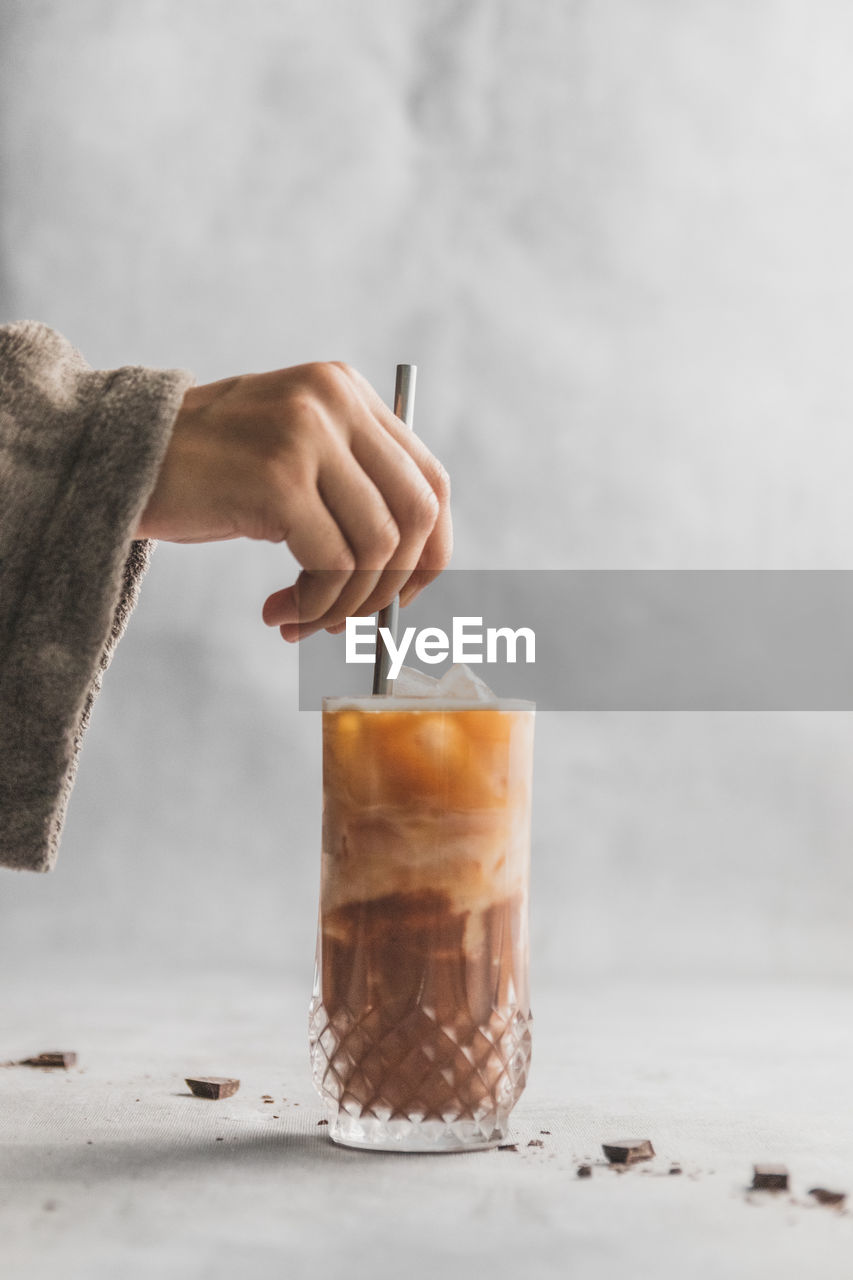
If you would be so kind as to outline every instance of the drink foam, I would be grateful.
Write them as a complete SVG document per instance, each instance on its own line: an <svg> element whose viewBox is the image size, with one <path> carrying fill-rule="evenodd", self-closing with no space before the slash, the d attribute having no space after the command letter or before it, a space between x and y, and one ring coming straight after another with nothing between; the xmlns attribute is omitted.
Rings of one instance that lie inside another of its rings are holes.
<svg viewBox="0 0 853 1280"><path fill-rule="evenodd" d="M435 678L415 668L403 666L394 684L394 692L390 695L348 696L323 698L323 710L332 712L346 708L375 712L394 710L461 710L493 708L500 711L534 711L535 703L523 700L499 698L466 664L456 663L440 678Z"/></svg>

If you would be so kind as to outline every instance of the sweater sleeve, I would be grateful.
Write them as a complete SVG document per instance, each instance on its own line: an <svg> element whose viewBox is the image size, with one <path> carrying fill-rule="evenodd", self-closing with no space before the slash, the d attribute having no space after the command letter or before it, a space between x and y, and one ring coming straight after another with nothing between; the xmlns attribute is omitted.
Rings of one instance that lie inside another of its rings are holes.
<svg viewBox="0 0 853 1280"><path fill-rule="evenodd" d="M185 389L194 381L188 373L129 367L107 372L92 370L65 338L39 323L27 322L0 328L0 865L37 871L49 871L54 863L83 734L104 672L131 613L153 544L132 537L155 481Z"/></svg>

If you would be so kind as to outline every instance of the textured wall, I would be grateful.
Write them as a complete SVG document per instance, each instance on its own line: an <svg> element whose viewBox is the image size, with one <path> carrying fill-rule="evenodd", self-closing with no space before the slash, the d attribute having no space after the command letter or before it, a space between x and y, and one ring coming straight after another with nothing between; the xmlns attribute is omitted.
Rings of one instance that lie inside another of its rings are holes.
<svg viewBox="0 0 853 1280"><path fill-rule="evenodd" d="M418 428L452 472L459 567L853 567L850 322L853 317L850 8L840 1L492 0L181 0L8 0L0 6L0 321L31 316L56 325L99 367L133 362L190 367L201 380L316 358L348 359L389 396L396 361L419 363ZM161 549L93 719L57 872L50 877L1 876L0 944L6 965L25 940L49 963L281 965L310 974L318 870L320 737L315 719L295 712L296 654L259 623L262 599L294 574L286 551L250 545ZM850 942L853 729L849 716L543 715L540 719L533 903L538 980L620 973L853 974Z"/></svg>

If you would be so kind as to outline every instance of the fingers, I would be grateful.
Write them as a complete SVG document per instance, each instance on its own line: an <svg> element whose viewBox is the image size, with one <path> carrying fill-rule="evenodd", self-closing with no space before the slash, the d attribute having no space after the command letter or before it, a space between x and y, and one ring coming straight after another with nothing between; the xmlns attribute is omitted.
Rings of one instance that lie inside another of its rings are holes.
<svg viewBox="0 0 853 1280"><path fill-rule="evenodd" d="M303 569L294 585L269 596L262 614L268 625L278 625L285 640L296 640L323 629L343 631L347 617L377 612L399 594L406 604L448 563L452 546L448 480L445 471L417 437L389 410L366 380L346 366L309 366L300 371L300 421L282 483L285 539ZM306 397L303 380L309 375L316 380L316 394Z"/></svg>
<svg viewBox="0 0 853 1280"><path fill-rule="evenodd" d="M397 550L400 538L397 524L380 491L347 450L342 447L329 449L317 478L315 502L300 512L287 542L295 557L307 567L293 586L270 596L264 607L264 620L270 625L279 625L286 640L300 639L362 611L366 600L374 594L381 577L386 579L384 604L392 599L408 574L385 575L385 568ZM317 540L318 530L325 534L321 546Z"/></svg>
<svg viewBox="0 0 853 1280"><path fill-rule="evenodd" d="M433 490L409 454L387 433L380 431L366 445L363 436L354 436L352 444L353 455L384 497L399 533L398 545L388 561L371 594L363 601L359 612L364 615L375 612L386 604L403 589L422 558L426 544L433 531L439 515L439 502Z"/></svg>
<svg viewBox="0 0 853 1280"><path fill-rule="evenodd" d="M293 514L292 531L287 539L291 551L299 562L325 567L303 569L295 584L269 596L264 605L263 618L267 625L280 627L286 640L298 638L294 631L302 617L315 618L323 615L332 608L352 574L355 564L354 556L340 528L315 491L313 498Z"/></svg>
<svg viewBox="0 0 853 1280"><path fill-rule="evenodd" d="M330 517L335 523L351 552L353 569L335 597L322 609L314 609L300 596L299 630L284 637L302 639L359 612L383 575L383 569L395 552L400 537L396 522L380 491L349 453L341 449L325 462L318 477L318 492Z"/></svg>
<svg viewBox="0 0 853 1280"><path fill-rule="evenodd" d="M438 504L437 514L416 565L417 574L409 588L401 593L401 604L408 603L445 568L451 558L453 542L450 506L450 481L447 473L441 464L430 452L416 434L391 412L368 381L356 370L348 370L350 375L381 426L410 457L431 488ZM353 451L358 449L358 438L353 434Z"/></svg>

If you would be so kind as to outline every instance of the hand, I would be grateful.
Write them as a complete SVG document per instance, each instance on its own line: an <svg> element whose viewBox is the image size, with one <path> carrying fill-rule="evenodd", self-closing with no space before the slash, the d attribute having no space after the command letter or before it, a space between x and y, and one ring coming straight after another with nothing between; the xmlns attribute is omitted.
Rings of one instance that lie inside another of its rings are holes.
<svg viewBox="0 0 853 1280"><path fill-rule="evenodd" d="M258 375L245 375L187 390L161 470L135 536L190 543L246 537L286 543L303 569L294 584L269 596L263 608L264 622L279 626L285 640L295 641L322 629L342 631L347 617L375 613L399 593L404 605L440 573L449 561L452 545L448 477L438 461L384 403L361 374L341 363L314 363Z"/></svg>

